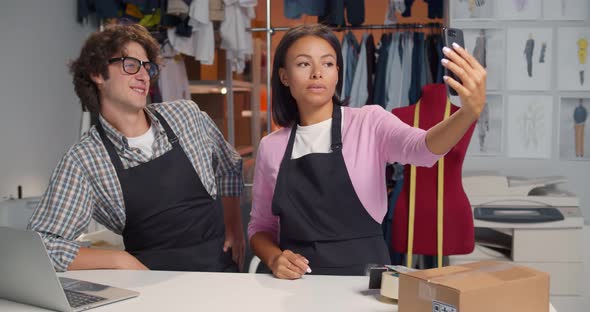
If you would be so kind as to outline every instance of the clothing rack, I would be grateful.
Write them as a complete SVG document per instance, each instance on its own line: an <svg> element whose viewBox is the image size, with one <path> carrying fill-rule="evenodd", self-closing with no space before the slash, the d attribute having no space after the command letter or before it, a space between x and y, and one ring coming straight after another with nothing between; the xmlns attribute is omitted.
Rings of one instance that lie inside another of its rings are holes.
<svg viewBox="0 0 590 312"><path fill-rule="evenodd" d="M249 28L248 31L253 32L266 32L266 68L267 74L266 78L267 96L267 133L271 134L271 123L272 117L270 107L271 109L271 40L271 36L274 32L281 31L286 31L291 27L280 26L282 27L271 27L271 0L266 0L266 27L262 28ZM354 26L332 27L330 28L334 31L368 29L366 30L377 29L404 29L441 28L445 25L438 23L416 24L395 23L397 24L381 25L364 25ZM449 0L444 0L443 5L444 10L443 14L444 24L448 24L449 18ZM253 106L251 110L255 110Z"/></svg>
<svg viewBox="0 0 590 312"><path fill-rule="evenodd" d="M374 30L397 29L423 29L427 28L430 29L443 28L443 24L439 23L398 23L394 24L385 24L369 25L347 26L342 26L328 27L334 31L359 30ZM267 31L271 33L282 31L287 31L293 27L282 26L277 27L265 28L262 27L256 28L250 28L246 30L253 32L262 32Z"/></svg>

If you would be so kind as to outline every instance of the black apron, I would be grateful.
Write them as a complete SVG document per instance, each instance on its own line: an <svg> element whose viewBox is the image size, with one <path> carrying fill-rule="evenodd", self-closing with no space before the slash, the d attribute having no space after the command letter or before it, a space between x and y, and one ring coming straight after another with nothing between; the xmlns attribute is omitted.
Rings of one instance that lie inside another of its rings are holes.
<svg viewBox="0 0 590 312"><path fill-rule="evenodd" d="M126 250L151 270L190 271L206 271L210 272L237 271L237 265L231 260L231 252L223 253L225 228L220 195L216 200L207 192L193 166L180 145L176 136L166 121L158 112L154 112L166 132L167 137L172 146L171 150L157 158L134 167L125 170L112 142L107 138L101 124L97 122L97 129L113 163L122 189L125 204L126 220L123 237Z"/></svg>
<svg viewBox="0 0 590 312"><path fill-rule="evenodd" d="M334 106L331 130L331 153L317 153L309 154L297 159L291 159L297 125L293 126L286 151L281 162L272 203L272 213L280 217L280 246L282 250L288 249L307 258L313 274L332 275L365 275L369 264L389 264L390 260L380 225L368 213L357 196L349 177L342 153L341 124L341 113L340 106Z"/></svg>

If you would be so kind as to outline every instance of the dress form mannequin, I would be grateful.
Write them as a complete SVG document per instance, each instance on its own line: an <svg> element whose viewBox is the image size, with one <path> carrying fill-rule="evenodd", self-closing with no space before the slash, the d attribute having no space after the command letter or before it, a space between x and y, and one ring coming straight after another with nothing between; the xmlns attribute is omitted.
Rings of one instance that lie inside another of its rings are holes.
<svg viewBox="0 0 590 312"><path fill-rule="evenodd" d="M475 122L455 147L450 150L444 158L443 232L442 255L465 254L472 252L474 248L474 230L471 206L463 189L461 177L463 161L474 129ZM414 224L413 253L427 255L437 255L437 203L438 163L431 168L421 167L416 168L415 220ZM446 86L442 84L430 84L423 87L419 116L419 127L426 130L434 126L443 119L447 102ZM395 207L393 222L392 244L395 251L406 253L408 240L408 221L410 186L410 166L406 165L404 176L404 185ZM399 108L393 110L394 114L409 125L413 125L416 105ZM451 104L450 113L456 112L459 108Z"/></svg>

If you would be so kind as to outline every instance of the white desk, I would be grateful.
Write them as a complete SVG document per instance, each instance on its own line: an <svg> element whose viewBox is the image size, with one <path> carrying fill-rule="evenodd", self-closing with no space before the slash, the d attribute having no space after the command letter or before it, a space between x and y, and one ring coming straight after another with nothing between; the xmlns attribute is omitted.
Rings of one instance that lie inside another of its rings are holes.
<svg viewBox="0 0 590 312"><path fill-rule="evenodd" d="M141 293L139 297L90 310L98 312L107 311L162 311L166 312L181 311L232 311L236 312L249 311L261 312L268 311L339 311L390 312L397 311L397 305L378 301L379 291L367 290L369 277L312 276L310 275L296 281L278 280L267 274L175 272L150 271L152 272L128 271L96 271L74 271L59 275L135 290ZM42 309L15 303L0 299L0 311L47 311Z"/></svg>
<svg viewBox="0 0 590 312"><path fill-rule="evenodd" d="M378 290L367 290L369 277L313 276L306 276L302 279L294 281L280 280L266 274L177 272L96 270L67 272L59 275L135 290L141 293L139 297L89 310L99 312L116 311L163 311L167 312L180 311L231 311L235 312L250 311L260 312L273 311L332 311L397 312L397 305L379 300L380 296ZM47 310L0 299L0 311L23 312L47 311ZM550 312L556 312L551 305Z"/></svg>

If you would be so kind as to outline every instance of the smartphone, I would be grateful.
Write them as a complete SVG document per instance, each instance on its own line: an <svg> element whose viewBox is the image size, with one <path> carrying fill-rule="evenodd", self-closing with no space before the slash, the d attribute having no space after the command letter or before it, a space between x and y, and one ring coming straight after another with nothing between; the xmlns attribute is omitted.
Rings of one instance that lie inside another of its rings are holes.
<svg viewBox="0 0 590 312"><path fill-rule="evenodd" d="M465 47L464 43L463 30L456 28L443 28L443 42L444 46L449 47L447 48L453 49L452 44L455 43L461 46L461 47ZM460 79L451 71L445 68L445 75L450 77L461 83ZM454 89L447 85L450 94L457 97L458 93Z"/></svg>

